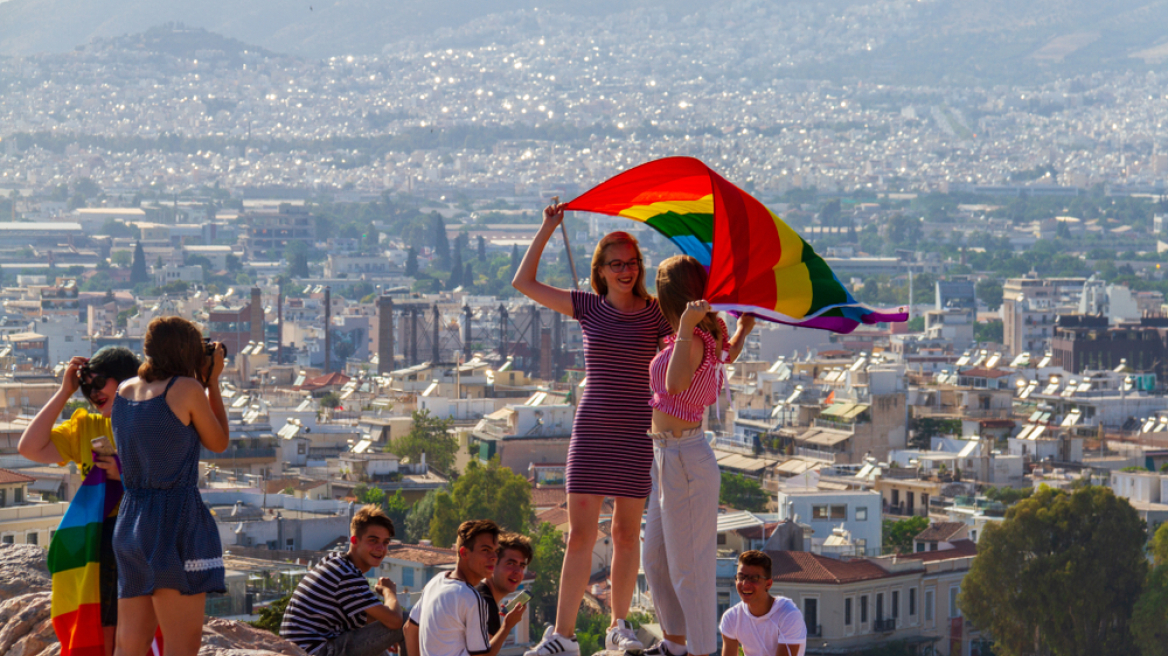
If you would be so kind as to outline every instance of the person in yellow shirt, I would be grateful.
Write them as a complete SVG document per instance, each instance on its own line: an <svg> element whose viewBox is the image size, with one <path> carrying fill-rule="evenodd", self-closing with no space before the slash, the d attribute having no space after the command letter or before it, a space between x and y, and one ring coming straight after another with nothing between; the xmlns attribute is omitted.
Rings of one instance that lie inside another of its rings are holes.
<svg viewBox="0 0 1168 656"><path fill-rule="evenodd" d="M120 481L120 472L113 456L94 456L91 440L104 436L112 446L114 441L110 418L118 386L122 381L136 376L140 363L138 356L125 347L104 347L90 358L78 356L71 359L65 371L60 388L35 417L22 434L18 447L19 453L26 458L39 463L65 465L70 462L76 463L83 479L94 466L105 469L109 478ZM100 582L101 592L101 617L107 656L113 654L117 619L117 567L112 545L112 538L116 517L107 519L103 527ZM79 389L97 412L78 408L67 421L55 425L68 402Z"/></svg>

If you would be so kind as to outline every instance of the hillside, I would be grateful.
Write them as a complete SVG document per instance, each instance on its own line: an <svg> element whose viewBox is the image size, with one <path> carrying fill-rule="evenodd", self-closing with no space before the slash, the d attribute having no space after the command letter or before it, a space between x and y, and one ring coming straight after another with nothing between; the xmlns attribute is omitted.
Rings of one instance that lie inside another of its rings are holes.
<svg viewBox="0 0 1168 656"><path fill-rule="evenodd" d="M607 33L616 25L624 41L648 39L650 34L671 40L740 49L744 74L768 81L778 73L767 44L787 45L811 56L781 70L782 76L837 79L856 78L898 83L949 84L1024 82L1040 77L1163 66L1168 57L1168 0L920 0L713 0L598 0L587 4L565 0L495 0L489 3L443 0L420 3L397 0L252 0L243 4L226 0L9 0L0 4L0 55L65 52L94 39L141 33L164 23L177 22L276 53L311 58L350 54L390 53L413 44L430 48L512 43L537 35Z"/></svg>

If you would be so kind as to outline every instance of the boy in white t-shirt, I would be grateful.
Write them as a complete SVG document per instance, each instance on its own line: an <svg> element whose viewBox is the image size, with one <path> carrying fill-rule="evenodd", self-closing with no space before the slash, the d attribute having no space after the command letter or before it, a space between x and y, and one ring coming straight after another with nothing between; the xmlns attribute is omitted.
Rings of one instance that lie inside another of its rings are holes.
<svg viewBox="0 0 1168 656"><path fill-rule="evenodd" d="M488 605L475 587L493 572L498 558L499 527L491 520L472 520L461 523L458 530L456 545L458 555L455 570L435 577L424 588L420 599L412 609L404 629L408 656L497 656L510 630L521 620L526 604L517 605L502 619L506 630L493 637L488 632Z"/></svg>
<svg viewBox="0 0 1168 656"><path fill-rule="evenodd" d="M721 620L720 629L723 639L722 656L738 656L740 645L745 656L805 656L807 631L802 614L793 601L785 597L772 597L769 592L772 582L771 558L761 551L746 551L739 556L736 578L736 589L742 601L726 611Z"/></svg>

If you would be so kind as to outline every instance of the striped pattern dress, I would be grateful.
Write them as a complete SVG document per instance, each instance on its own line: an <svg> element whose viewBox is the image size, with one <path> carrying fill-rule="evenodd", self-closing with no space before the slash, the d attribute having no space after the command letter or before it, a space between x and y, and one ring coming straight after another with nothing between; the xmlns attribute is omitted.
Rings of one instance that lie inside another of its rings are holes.
<svg viewBox="0 0 1168 656"><path fill-rule="evenodd" d="M621 312L611 306L600 296L591 292L572 291L573 314L582 328L587 382L576 410L567 462L566 485L568 493L645 499L651 492L650 470L653 458L652 440L646 435L651 425L649 366L657 351L658 342L673 332L655 300L650 300L644 309L629 313Z"/></svg>

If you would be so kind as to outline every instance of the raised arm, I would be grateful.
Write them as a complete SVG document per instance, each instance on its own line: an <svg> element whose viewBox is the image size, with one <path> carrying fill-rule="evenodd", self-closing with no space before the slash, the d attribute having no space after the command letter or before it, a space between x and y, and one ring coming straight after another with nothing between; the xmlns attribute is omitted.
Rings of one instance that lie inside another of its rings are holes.
<svg viewBox="0 0 1168 656"><path fill-rule="evenodd" d="M671 395L679 394L688 390L704 355L704 344L693 336L695 327L710 311L709 303L703 300L689 302L679 321L678 336L671 354L666 373L666 390Z"/></svg>
<svg viewBox="0 0 1168 656"><path fill-rule="evenodd" d="M513 287L521 293L536 302L569 317L574 317L571 293L567 290L561 289L539 282L537 276L539 261L547 243L564 218L564 204L557 204L545 208L543 222L525 255L512 281Z"/></svg>
<svg viewBox="0 0 1168 656"><path fill-rule="evenodd" d="M37 463L54 464L60 462L63 458L56 446L51 442L51 433L54 426L69 400L77 390L80 384L80 369L89 359L76 355L70 361L64 373L60 388L41 409L23 432L18 444L18 452L27 459Z"/></svg>
<svg viewBox="0 0 1168 656"><path fill-rule="evenodd" d="M188 395L191 425L195 427L203 446L216 453L222 453L227 449L229 442L229 420L222 400L219 381L224 365L224 350L222 346L216 345L214 358L205 391L194 379L184 379L180 381L184 386L184 393Z"/></svg>
<svg viewBox="0 0 1168 656"><path fill-rule="evenodd" d="M729 352L726 361L727 364L735 362L740 354L745 345L746 339L752 330L755 324L755 316L748 314L744 314L737 319L735 333L728 341Z"/></svg>

